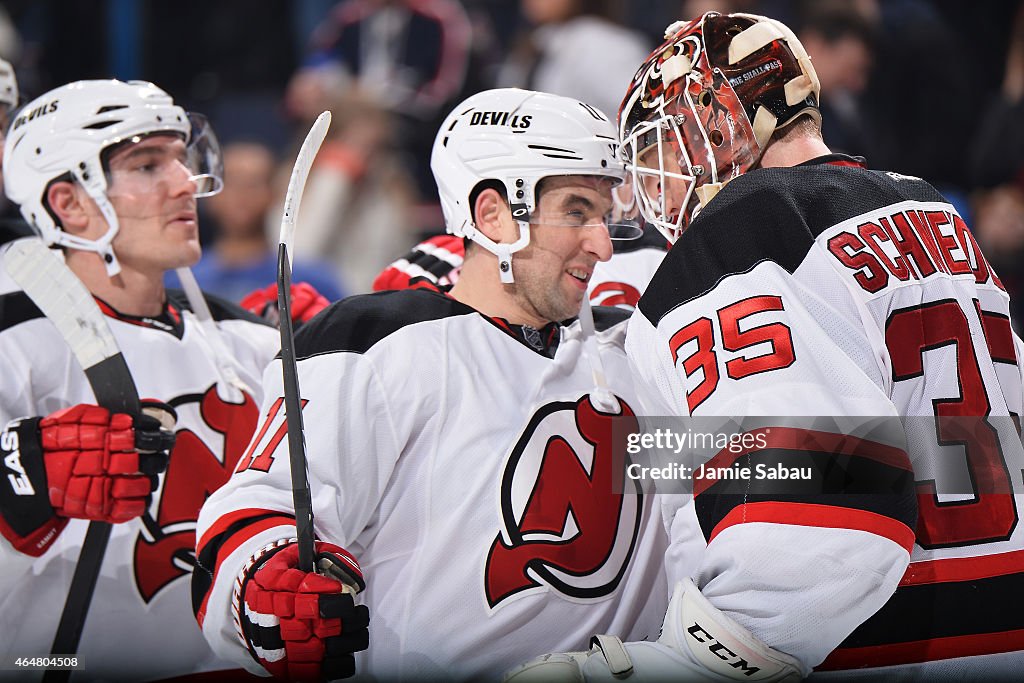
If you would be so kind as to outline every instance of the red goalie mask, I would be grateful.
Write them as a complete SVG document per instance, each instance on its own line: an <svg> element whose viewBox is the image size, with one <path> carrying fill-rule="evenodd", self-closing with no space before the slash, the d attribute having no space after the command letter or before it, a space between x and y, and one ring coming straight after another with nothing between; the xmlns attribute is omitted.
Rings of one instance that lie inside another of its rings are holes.
<svg viewBox="0 0 1024 683"><path fill-rule="evenodd" d="M666 30L667 41L652 53L634 77L619 112L618 126L623 151L643 215L674 243L700 209L726 183L757 165L772 134L806 112L817 118L819 83L802 44L786 26L766 17L744 14L721 15L711 12L692 22L677 22Z"/></svg>

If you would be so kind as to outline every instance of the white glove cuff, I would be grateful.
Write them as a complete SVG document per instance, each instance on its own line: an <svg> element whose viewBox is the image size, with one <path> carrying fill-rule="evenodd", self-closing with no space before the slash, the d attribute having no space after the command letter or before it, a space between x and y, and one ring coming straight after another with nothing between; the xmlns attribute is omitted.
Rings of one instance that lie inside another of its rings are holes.
<svg viewBox="0 0 1024 683"><path fill-rule="evenodd" d="M677 583L666 616L659 642L668 646L711 671L731 679L764 683L784 682L788 683L801 680L805 674L799 661L791 656L767 646L746 629L711 604L690 579Z"/></svg>

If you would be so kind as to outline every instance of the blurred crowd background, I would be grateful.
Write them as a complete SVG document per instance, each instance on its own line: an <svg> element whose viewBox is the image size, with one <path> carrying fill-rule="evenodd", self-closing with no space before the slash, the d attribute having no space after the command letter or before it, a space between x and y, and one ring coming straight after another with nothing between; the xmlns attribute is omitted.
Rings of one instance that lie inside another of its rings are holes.
<svg viewBox="0 0 1024 683"><path fill-rule="evenodd" d="M959 207L1022 311L1024 295L1024 2L1003 0L721 0L131 0L0 0L0 55L14 63L25 100L66 81L106 77L150 79L171 93L180 104L210 117L225 150L226 182L223 194L200 203L205 256L196 273L205 287L236 299L273 278L271 243L276 235L284 187L297 146L317 112L330 108L335 120L306 190L297 242L296 278L310 280L330 298L368 290L376 272L423 237L444 230L429 167L429 151L437 126L454 103L474 92L494 86L521 86L576 97L614 116L631 76L671 22L710 10L755 12L780 19L795 29L811 56L821 81L825 142L834 150L867 157L868 166L927 178Z"/></svg>

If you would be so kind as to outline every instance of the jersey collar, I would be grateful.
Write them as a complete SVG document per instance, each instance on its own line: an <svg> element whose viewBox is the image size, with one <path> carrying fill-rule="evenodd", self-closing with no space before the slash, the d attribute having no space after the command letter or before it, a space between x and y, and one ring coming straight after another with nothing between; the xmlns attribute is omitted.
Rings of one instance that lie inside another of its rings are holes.
<svg viewBox="0 0 1024 683"><path fill-rule="evenodd" d="M548 358L553 358L557 349L560 339L560 331L561 327L559 323L549 322L541 328L535 328L531 326L511 323L502 318L484 316L491 322L499 328L532 350Z"/></svg>
<svg viewBox="0 0 1024 683"><path fill-rule="evenodd" d="M828 165L843 167L866 168L866 160L864 157L847 155L838 153L832 153L825 155L819 156L801 163L796 166Z"/></svg>
<svg viewBox="0 0 1024 683"><path fill-rule="evenodd" d="M153 329L169 333L180 339L183 337L184 327L180 311L170 303L165 301L163 311L156 317L142 316L137 316L121 313L94 294L94 298L104 315L129 324Z"/></svg>
<svg viewBox="0 0 1024 683"><path fill-rule="evenodd" d="M476 311L483 317L495 326L531 350L548 358L553 358L559 344L561 325L555 322L550 322L540 328L512 323L501 317L487 315ZM440 286L423 277L417 277L410 280L410 288L431 290L450 298L449 292L453 285Z"/></svg>

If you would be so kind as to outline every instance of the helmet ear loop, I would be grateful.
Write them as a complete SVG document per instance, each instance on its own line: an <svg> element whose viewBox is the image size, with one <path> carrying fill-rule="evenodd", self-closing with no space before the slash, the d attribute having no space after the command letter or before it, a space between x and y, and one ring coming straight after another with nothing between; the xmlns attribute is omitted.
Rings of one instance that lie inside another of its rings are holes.
<svg viewBox="0 0 1024 683"><path fill-rule="evenodd" d="M68 246L94 251L100 255L104 263L108 276L112 277L120 273L121 267L112 246L113 241L119 230L119 220L107 194L107 183L105 174L101 168L90 168L90 164L83 162L71 172L75 179L86 191L96 204L107 223L108 228L104 235L96 240L82 240L72 236Z"/></svg>
<svg viewBox="0 0 1024 683"><path fill-rule="evenodd" d="M499 277L503 284L514 284L514 277L512 263L512 254L526 247L530 241L530 232L529 223L522 221L516 220L519 231L519 237L514 243L496 243L485 234L474 226L471 231L467 230L465 236L496 256L498 260Z"/></svg>
<svg viewBox="0 0 1024 683"><path fill-rule="evenodd" d="M519 238L513 244L499 243L492 243L496 246L493 251L498 258L499 275L502 284L514 284L514 275L512 265L512 254L524 248L529 244L530 238L530 227L528 222L516 220L519 231Z"/></svg>

